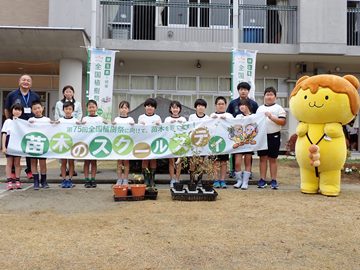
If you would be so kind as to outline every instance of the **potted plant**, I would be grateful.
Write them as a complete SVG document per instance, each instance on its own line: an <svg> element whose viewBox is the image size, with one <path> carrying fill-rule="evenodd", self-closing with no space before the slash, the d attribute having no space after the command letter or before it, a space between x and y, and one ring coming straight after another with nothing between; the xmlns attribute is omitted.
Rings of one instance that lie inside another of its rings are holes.
<svg viewBox="0 0 360 270"><path fill-rule="evenodd" d="M207 192L211 192L213 189L213 183L215 175L216 169L214 163L214 158L211 156L202 157L202 156L195 154L190 160L190 168L194 169L190 171L190 184L195 182L196 186L199 182L201 182L202 188ZM207 175L207 180L203 180L203 175Z"/></svg>
<svg viewBox="0 0 360 270"><path fill-rule="evenodd" d="M130 189L131 189L132 196L137 197L143 197L145 194L146 185L144 184L142 184L142 177L139 175L134 175L133 180L134 183L130 185Z"/></svg>

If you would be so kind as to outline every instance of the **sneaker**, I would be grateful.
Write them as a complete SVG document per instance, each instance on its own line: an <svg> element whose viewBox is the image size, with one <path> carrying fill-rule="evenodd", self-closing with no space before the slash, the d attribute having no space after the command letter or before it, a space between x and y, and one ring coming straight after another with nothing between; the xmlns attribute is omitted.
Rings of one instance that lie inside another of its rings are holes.
<svg viewBox="0 0 360 270"><path fill-rule="evenodd" d="M128 185L129 183L128 184L128 179L123 179L122 181L122 185Z"/></svg>
<svg viewBox="0 0 360 270"><path fill-rule="evenodd" d="M272 180L271 180L270 184L271 188L277 190L278 188L278 184L276 180L274 179Z"/></svg>
<svg viewBox="0 0 360 270"><path fill-rule="evenodd" d="M15 184L16 189L21 189L22 187L22 186L20 181L16 181Z"/></svg>
<svg viewBox="0 0 360 270"><path fill-rule="evenodd" d="M41 182L41 187L44 189L48 189L49 188L49 184L45 181Z"/></svg>
<svg viewBox="0 0 360 270"><path fill-rule="evenodd" d="M64 179L63 180L61 184L61 188L67 188L68 182L68 180Z"/></svg>
<svg viewBox="0 0 360 270"><path fill-rule="evenodd" d="M267 184L265 180L264 179L260 179L258 182L258 188L266 188Z"/></svg>
<svg viewBox="0 0 360 270"><path fill-rule="evenodd" d="M171 179L170 182L170 188L173 188L174 187L174 183L177 181L175 179Z"/></svg>
<svg viewBox="0 0 360 270"><path fill-rule="evenodd" d="M26 175L28 179L33 179L33 175L32 172L27 172Z"/></svg>
<svg viewBox="0 0 360 270"><path fill-rule="evenodd" d="M12 181L8 181L7 184L7 190L13 190L14 189L14 185L13 185Z"/></svg>
<svg viewBox="0 0 360 270"><path fill-rule="evenodd" d="M96 188L97 186L96 182L94 181L96 180L92 181L91 182L91 186L92 188Z"/></svg>
<svg viewBox="0 0 360 270"><path fill-rule="evenodd" d="M67 182L67 184L66 188L73 188L74 186L71 179L70 178Z"/></svg>
<svg viewBox="0 0 360 270"><path fill-rule="evenodd" d="M220 188L221 187L220 180L216 180L215 182L214 180L213 188Z"/></svg>
<svg viewBox="0 0 360 270"><path fill-rule="evenodd" d="M224 189L228 188L227 187L227 186L224 180L220 180L220 187Z"/></svg>
<svg viewBox="0 0 360 270"><path fill-rule="evenodd" d="M118 179L116 183L116 185L122 185L123 184L123 180L122 179Z"/></svg>
<svg viewBox="0 0 360 270"><path fill-rule="evenodd" d="M92 186L92 185L91 181L86 181L84 185L85 188L91 188Z"/></svg>

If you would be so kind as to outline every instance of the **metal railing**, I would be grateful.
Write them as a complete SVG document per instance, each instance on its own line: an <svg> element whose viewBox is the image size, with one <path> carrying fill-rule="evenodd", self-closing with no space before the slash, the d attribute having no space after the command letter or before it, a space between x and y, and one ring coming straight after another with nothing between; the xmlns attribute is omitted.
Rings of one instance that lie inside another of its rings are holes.
<svg viewBox="0 0 360 270"><path fill-rule="evenodd" d="M193 0L189 3L184 0L138 1L125 1L109 0L100 2L102 21L102 38L106 39L175 41L190 42L232 42L233 14L232 4L229 4L229 0L216 0L223 3L192 3L199 1ZM239 43L273 43L296 44L298 39L297 6L239 5Z"/></svg>
<svg viewBox="0 0 360 270"><path fill-rule="evenodd" d="M360 8L348 8L347 11L347 45L354 46L359 46L360 44Z"/></svg>

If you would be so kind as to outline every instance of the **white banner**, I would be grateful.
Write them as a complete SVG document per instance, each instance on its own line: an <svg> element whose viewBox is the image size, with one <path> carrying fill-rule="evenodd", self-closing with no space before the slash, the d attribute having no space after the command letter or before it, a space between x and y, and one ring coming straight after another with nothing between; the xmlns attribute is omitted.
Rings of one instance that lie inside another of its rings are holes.
<svg viewBox="0 0 360 270"><path fill-rule="evenodd" d="M214 155L261 150L267 148L266 122L263 113L244 119L215 119L199 122L188 122L181 124L163 124L156 126L133 125L89 124L55 124L41 123L31 124L21 119L14 120L14 128L10 137L8 148L8 154L22 156L73 159L123 160L144 159L155 159L199 155Z"/></svg>
<svg viewBox="0 0 360 270"><path fill-rule="evenodd" d="M233 51L232 56L232 99L238 98L239 96L237 89L237 85L241 82L246 82L250 84L251 90L249 94L249 98L255 100L255 75L256 57L257 51L243 50L239 50L237 51Z"/></svg>
<svg viewBox="0 0 360 270"><path fill-rule="evenodd" d="M112 115L113 82L114 72L115 51L98 49L90 49L89 51L91 52L90 65L89 88L87 98L90 99L94 99L98 104L98 114L108 121L111 121Z"/></svg>

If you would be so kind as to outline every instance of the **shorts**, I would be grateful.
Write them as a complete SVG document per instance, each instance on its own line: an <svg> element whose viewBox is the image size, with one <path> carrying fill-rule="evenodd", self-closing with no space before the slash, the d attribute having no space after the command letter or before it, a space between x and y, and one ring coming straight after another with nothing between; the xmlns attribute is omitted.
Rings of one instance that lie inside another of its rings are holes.
<svg viewBox="0 0 360 270"><path fill-rule="evenodd" d="M225 155L217 155L216 157L216 161L228 161L229 159L229 155L227 154L223 154Z"/></svg>
<svg viewBox="0 0 360 270"><path fill-rule="evenodd" d="M267 134L267 138L268 148L267 150L261 150L257 152L258 156L267 156L271 158L277 158L279 154L280 145L281 141L281 137L280 132L275 132L277 133Z"/></svg>

